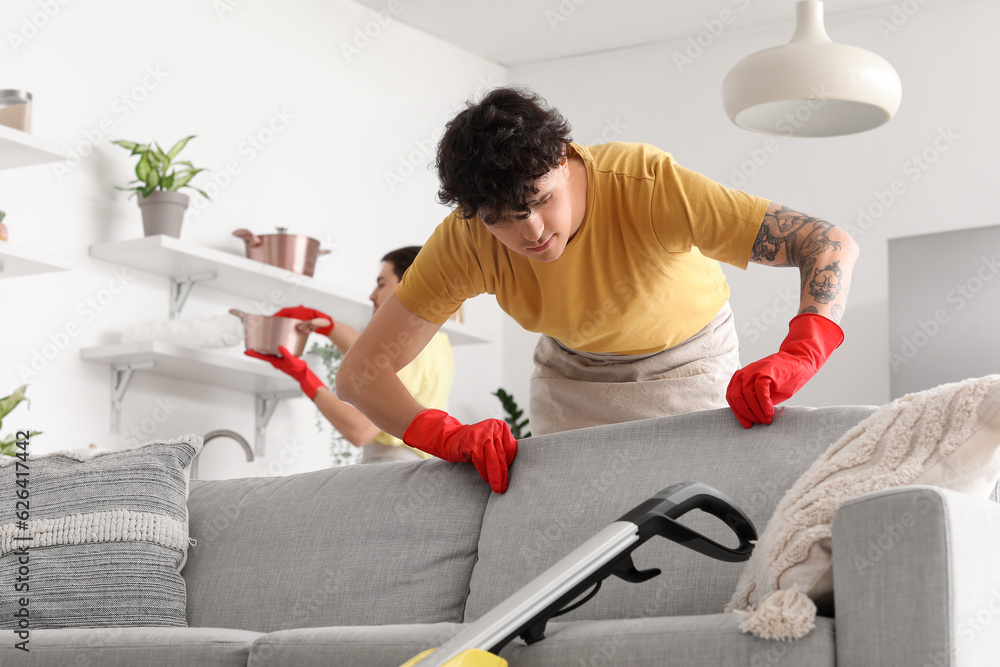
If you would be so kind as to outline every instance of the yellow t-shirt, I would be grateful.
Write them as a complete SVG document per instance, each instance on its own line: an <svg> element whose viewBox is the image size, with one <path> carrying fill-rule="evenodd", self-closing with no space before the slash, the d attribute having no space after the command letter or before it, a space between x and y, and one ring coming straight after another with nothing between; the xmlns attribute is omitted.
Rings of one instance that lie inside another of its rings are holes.
<svg viewBox="0 0 1000 667"><path fill-rule="evenodd" d="M427 408L433 408L448 411L448 398L454 378L454 365L450 343L446 334L438 332L432 338L424 349L406 366L396 374L404 386L419 404ZM402 440L383 431L373 438L373 442L394 446L405 446ZM431 458L430 454L414 449L423 458Z"/></svg>
<svg viewBox="0 0 1000 667"><path fill-rule="evenodd" d="M682 342L702 329L726 302L730 294L719 260L744 269L769 201L725 186L677 164L670 154L648 144L615 142L594 146L570 145L586 164L588 183L587 206L583 223L557 260L542 264L510 250L492 236L479 217L463 220L454 211L438 226L396 288L396 295L411 312L429 321L442 324L467 299L483 293L495 294L499 305L525 329L550 335L572 349L600 353L639 354L661 351Z"/></svg>

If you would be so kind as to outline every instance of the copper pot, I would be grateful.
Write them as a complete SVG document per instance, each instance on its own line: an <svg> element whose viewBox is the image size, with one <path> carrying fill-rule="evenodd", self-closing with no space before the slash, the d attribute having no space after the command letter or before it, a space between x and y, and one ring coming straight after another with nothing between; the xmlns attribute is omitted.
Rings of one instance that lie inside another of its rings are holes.
<svg viewBox="0 0 1000 667"><path fill-rule="evenodd" d="M309 334L309 330L301 330L296 326L303 321L295 318L269 316L247 313L234 308L228 311L232 314L242 319L245 331L245 345L246 349L269 355L280 355L279 347L283 346L295 356L301 357L304 351Z"/></svg>
<svg viewBox="0 0 1000 667"><path fill-rule="evenodd" d="M318 240L304 235L286 234L286 228L277 227L277 233L273 234L255 235L247 229L236 229L232 234L245 242L247 258L262 262L308 276L313 276L317 257L332 252L327 249L320 249Z"/></svg>

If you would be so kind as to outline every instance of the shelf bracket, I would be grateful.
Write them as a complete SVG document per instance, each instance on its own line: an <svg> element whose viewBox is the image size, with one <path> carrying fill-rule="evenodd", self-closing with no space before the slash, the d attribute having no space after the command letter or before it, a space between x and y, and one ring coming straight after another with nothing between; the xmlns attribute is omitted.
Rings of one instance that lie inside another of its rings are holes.
<svg viewBox="0 0 1000 667"><path fill-rule="evenodd" d="M154 361L122 364L112 364L111 369L111 433L118 433L120 429L120 422L122 401L135 371L152 369L155 365Z"/></svg>
<svg viewBox="0 0 1000 667"><path fill-rule="evenodd" d="M194 284L198 282L215 279L217 275L216 271L211 271L182 277L171 277L169 318L174 319L178 317L187 299Z"/></svg>
<svg viewBox="0 0 1000 667"><path fill-rule="evenodd" d="M264 457L266 429L277 405L282 399L299 397L303 395L300 390L288 390L263 394L255 394L255 435L254 450L255 458Z"/></svg>

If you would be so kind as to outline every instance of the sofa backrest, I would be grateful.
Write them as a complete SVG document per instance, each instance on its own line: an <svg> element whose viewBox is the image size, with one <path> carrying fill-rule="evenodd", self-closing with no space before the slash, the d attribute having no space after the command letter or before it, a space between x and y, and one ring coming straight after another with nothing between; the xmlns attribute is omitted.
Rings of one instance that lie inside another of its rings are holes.
<svg viewBox="0 0 1000 667"><path fill-rule="evenodd" d="M760 534L783 494L820 454L843 434L870 414L876 408L851 406L830 408L787 407L770 425L744 430L727 409L590 428L522 440L507 493L490 497L483 520L477 560L472 576L464 621L476 619L630 509L670 485L687 481L705 482L728 496L749 515ZM629 584L615 577L608 578L595 598L558 620L627 618L721 613L732 594L744 563L726 563L709 558L656 536L632 553L637 569L660 568L663 574L642 584ZM721 521L697 510L685 516L682 522L723 543L735 547L735 536Z"/></svg>
<svg viewBox="0 0 1000 667"><path fill-rule="evenodd" d="M191 537L196 540L182 572L187 588L187 619L190 626L228 628L264 632L303 627L451 622L460 622L476 552L481 519L490 492L472 466L433 461L343 467L289 476L191 482L188 504Z"/></svg>

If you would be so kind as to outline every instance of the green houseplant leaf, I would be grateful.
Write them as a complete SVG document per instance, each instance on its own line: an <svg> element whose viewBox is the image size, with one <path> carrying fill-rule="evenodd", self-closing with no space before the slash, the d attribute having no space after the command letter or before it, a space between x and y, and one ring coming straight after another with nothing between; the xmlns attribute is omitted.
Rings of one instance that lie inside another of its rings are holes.
<svg viewBox="0 0 1000 667"><path fill-rule="evenodd" d="M191 139L195 138L196 135L191 135L177 142L166 154L168 161L172 161L177 155L187 144Z"/></svg>
<svg viewBox="0 0 1000 667"><path fill-rule="evenodd" d="M147 198L157 191L176 191L183 187L191 188L206 198L211 199L206 192L189 184L192 178L205 169L195 168L190 161L174 161L178 154L196 135L191 135L175 143L169 151L165 151L159 143L144 144L123 140L115 140L111 142L128 150L132 156L140 156L134 170L137 178L129 183L127 187L114 186L120 190L127 190ZM186 168L178 169L179 165Z"/></svg>
<svg viewBox="0 0 1000 667"><path fill-rule="evenodd" d="M0 399L0 428L2 428L3 418L22 402L30 403L30 399L26 398L25 393L28 385L22 385L16 389L13 393ZM16 453L16 443L17 441L16 432L0 438L0 455L14 456ZM42 432L30 432L31 436L39 434Z"/></svg>
<svg viewBox="0 0 1000 667"><path fill-rule="evenodd" d="M141 156L135 168L135 173L139 181L148 184L149 180L149 175L152 168L149 157L148 152L142 152Z"/></svg>
<svg viewBox="0 0 1000 667"><path fill-rule="evenodd" d="M2 419L13 410L17 405L23 401L28 401L30 404L30 400L26 398L25 393L28 385L25 384L19 387L10 395L0 399L0 427L2 427Z"/></svg>
<svg viewBox="0 0 1000 667"><path fill-rule="evenodd" d="M516 439L526 438L531 436L531 432L526 430L529 420L528 418L520 419L524 414L522 409L520 409L513 396L500 387L493 395L498 397L506 413L505 422L510 426L512 434Z"/></svg>
<svg viewBox="0 0 1000 667"><path fill-rule="evenodd" d="M17 455L17 439L16 434L9 434L0 440L0 455L13 456ZM31 431L28 436L31 437L42 434L40 431Z"/></svg>
<svg viewBox="0 0 1000 667"><path fill-rule="evenodd" d="M125 148L133 152L133 155L135 150L138 145L137 143L123 140L116 140L111 143L116 144Z"/></svg>

